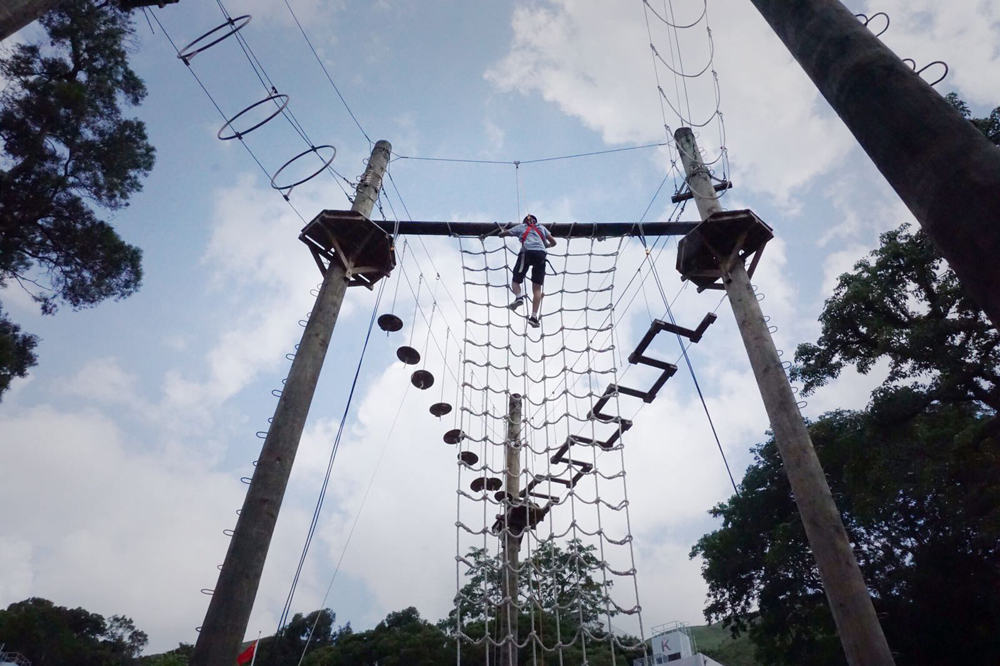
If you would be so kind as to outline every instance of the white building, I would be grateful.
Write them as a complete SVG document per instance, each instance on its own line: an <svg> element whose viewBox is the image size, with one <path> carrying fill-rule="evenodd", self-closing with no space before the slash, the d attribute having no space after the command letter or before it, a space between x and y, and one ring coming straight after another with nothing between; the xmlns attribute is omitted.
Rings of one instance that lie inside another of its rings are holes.
<svg viewBox="0 0 1000 666"><path fill-rule="evenodd" d="M687 625L679 622L653 626L650 644L652 654L643 659L634 660L633 666L647 666L663 664L669 664L673 666L724 666L718 662L698 652L696 643Z"/></svg>

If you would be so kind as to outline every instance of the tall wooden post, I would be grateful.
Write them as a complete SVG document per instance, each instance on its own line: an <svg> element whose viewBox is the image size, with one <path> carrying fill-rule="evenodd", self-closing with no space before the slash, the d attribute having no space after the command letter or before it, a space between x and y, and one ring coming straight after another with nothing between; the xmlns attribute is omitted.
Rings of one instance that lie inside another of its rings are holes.
<svg viewBox="0 0 1000 666"><path fill-rule="evenodd" d="M520 612L517 606L519 586L519 553L522 534L515 535L506 531L502 533L503 549L503 581L502 590L506 600L501 615L501 626L504 631L505 642L502 646L500 666L518 666L518 621ZM521 451L520 439L522 414L522 397L515 393L509 396L509 402L507 432L505 443L506 464L505 469L505 487L507 500L503 507L508 519L521 504L520 495ZM506 529L510 520L505 520L503 525Z"/></svg>
<svg viewBox="0 0 1000 666"><path fill-rule="evenodd" d="M190 662L191 666L230 666L234 664L245 633L278 514L316 386L348 284L346 267L334 259L329 265L281 394L215 588ZM390 157L391 145L386 141L379 141L375 146L364 174L357 188L352 210L368 218L379 193L382 179Z"/></svg>
<svg viewBox="0 0 1000 666"><path fill-rule="evenodd" d="M870 596L807 429L752 287L738 247L718 267L760 391L805 530L848 661L851 666L890 666L894 662L874 609ZM687 181L696 201L705 226L713 225L713 219L724 215L690 128L680 128L674 135L687 175Z"/></svg>
<svg viewBox="0 0 1000 666"><path fill-rule="evenodd" d="M1000 151L858 20L839 0L750 0L799 63L945 257L962 282L995 325L1000 325L1000 265L995 258L1000 245Z"/></svg>

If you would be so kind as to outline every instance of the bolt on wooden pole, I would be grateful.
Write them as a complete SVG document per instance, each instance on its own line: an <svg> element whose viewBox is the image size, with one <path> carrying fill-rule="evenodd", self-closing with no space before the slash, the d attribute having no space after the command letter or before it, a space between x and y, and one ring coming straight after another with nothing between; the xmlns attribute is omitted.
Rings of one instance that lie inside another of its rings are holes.
<svg viewBox="0 0 1000 666"><path fill-rule="evenodd" d="M501 666L518 666L518 621L520 612L517 606L519 586L519 555L521 535L516 536L505 531L502 536L503 546L503 584L502 589L505 600L501 616L504 640L500 662ZM515 393L509 396L507 432L505 443L505 487L507 500L503 506L508 519L503 521L503 527L508 528L512 510L516 513L524 504L520 498L521 448L520 441L522 414L522 397ZM515 521L519 526L521 521Z"/></svg>
<svg viewBox="0 0 1000 666"><path fill-rule="evenodd" d="M737 259L727 266L722 266L724 284L769 418L776 442L823 584L848 662L852 666L890 666L894 662L835 502L750 281L742 260ZM691 128L680 128L674 135L687 176L687 180L705 224L712 224L711 215L723 212L700 154Z"/></svg>
<svg viewBox="0 0 1000 666"><path fill-rule="evenodd" d="M995 325L1000 325L1000 265L995 258L1000 245L1000 151L852 14L839 0L750 0L829 103L944 256L965 287Z"/></svg>
<svg viewBox="0 0 1000 666"><path fill-rule="evenodd" d="M196 644L190 662L191 666L217 666L234 664L246 630L279 511L313 396L348 284L346 268L340 261L331 261L308 320L273 417ZM386 141L379 141L375 145L365 172L357 188L352 210L368 217L379 194L382 179L390 157L391 145Z"/></svg>

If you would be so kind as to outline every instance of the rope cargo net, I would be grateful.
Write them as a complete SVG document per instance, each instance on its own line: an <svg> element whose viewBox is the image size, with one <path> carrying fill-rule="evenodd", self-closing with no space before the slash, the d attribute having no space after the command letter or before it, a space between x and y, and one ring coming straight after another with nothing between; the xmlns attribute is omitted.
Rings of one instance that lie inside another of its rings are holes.
<svg viewBox="0 0 1000 666"><path fill-rule="evenodd" d="M524 663L587 663L587 651L610 652L612 663L630 663L623 653L646 656L632 542L624 462L625 434L632 424L622 416L618 403L614 308L614 276L623 240L565 239L550 253L540 328L530 328L525 318L531 310L531 281L525 279L525 303L519 310L511 311L510 277L517 254L497 237L461 240L465 302L465 325L458 427L445 435L445 442L458 443L455 631L458 635L458 659L501 665ZM509 475L508 452L517 459L515 478ZM620 632L612 621L627 622L630 632Z"/></svg>

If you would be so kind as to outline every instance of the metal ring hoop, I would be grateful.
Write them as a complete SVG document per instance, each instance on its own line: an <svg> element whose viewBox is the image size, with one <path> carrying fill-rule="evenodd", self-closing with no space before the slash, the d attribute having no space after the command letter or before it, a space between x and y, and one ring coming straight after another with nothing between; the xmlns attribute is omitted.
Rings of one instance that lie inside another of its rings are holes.
<svg viewBox="0 0 1000 666"><path fill-rule="evenodd" d="M324 171L332 163L336 156L336 148L326 143L325 145L315 146L298 154L289 160L279 168L272 177L270 183L273 189L280 191L287 190L287 192L283 192L283 196L287 199L294 187L309 181ZM333 155L316 171L310 175L300 180L289 185L279 186L275 182L280 173L294 162L302 157L311 153L316 153L323 148L328 148L333 150Z"/></svg>
<svg viewBox="0 0 1000 666"><path fill-rule="evenodd" d="M281 94L275 93L247 107L228 120L220 129L217 135L217 139L224 140L240 139L247 134L262 126L283 112L288 106L290 99L287 94ZM261 105L283 97L283 101L273 113L254 125L245 130L241 131L236 130L232 125L236 120L253 109ZM222 136L227 127L231 129L233 133L228 136Z"/></svg>
<svg viewBox="0 0 1000 666"><path fill-rule="evenodd" d="M182 60L185 64L189 64L190 60L197 54L202 52L235 34L249 23L252 17L250 14L239 16L235 18L230 17L227 21L200 36L185 46L178 52L177 57ZM196 44L222 29L228 27L233 28L228 32L205 45L188 52L187 51ZM243 23L236 25L238 21L243 21Z"/></svg>

